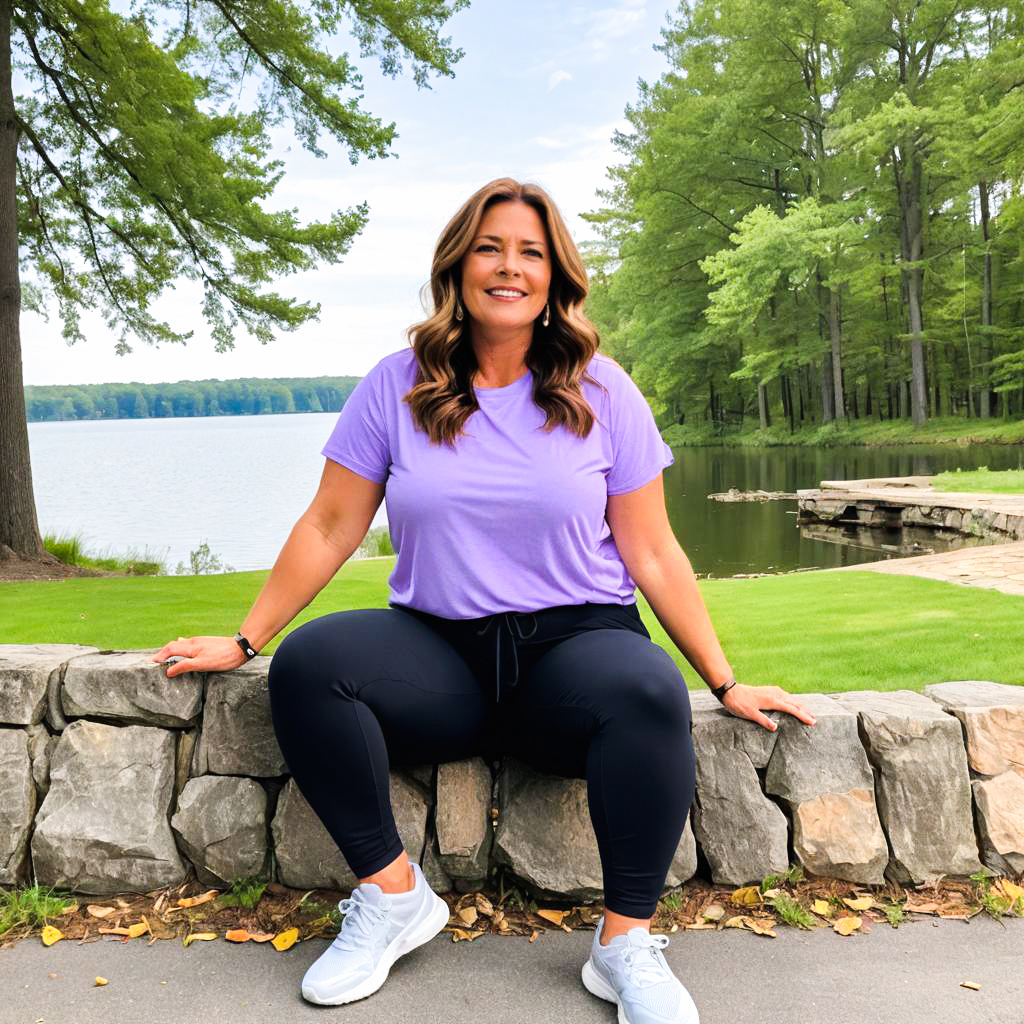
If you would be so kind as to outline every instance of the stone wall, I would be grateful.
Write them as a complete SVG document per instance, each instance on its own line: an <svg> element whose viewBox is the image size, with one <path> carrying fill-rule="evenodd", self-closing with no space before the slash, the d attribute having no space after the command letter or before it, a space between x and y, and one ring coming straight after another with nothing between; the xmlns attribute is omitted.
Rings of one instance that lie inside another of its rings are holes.
<svg viewBox="0 0 1024 1024"><path fill-rule="evenodd" d="M150 890L182 882L192 870L203 884L219 886L253 874L296 888L349 889L356 879L291 779L272 732L263 656L232 672L166 677L147 652L104 652L72 645L0 645L0 884L45 884L93 895ZM913 692L806 695L816 727L780 714L776 733L727 714L707 692L691 693L698 772L695 803L667 882L681 884L702 868L715 882L741 885L800 861L809 872L875 885L887 878L917 885L946 874L968 875L984 864L1003 874L1024 870L1024 687L986 682L944 682ZM559 894L583 900L601 896L601 872L583 781L546 776L511 758L493 766L479 759L392 771L391 794L401 837L436 889L473 889L500 863L540 895Z"/></svg>

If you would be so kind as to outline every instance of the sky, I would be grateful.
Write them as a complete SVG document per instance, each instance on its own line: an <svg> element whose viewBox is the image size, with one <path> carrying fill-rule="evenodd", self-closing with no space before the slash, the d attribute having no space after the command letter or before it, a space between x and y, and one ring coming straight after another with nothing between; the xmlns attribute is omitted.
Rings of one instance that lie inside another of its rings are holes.
<svg viewBox="0 0 1024 1024"><path fill-rule="evenodd" d="M262 346L239 325L232 352L216 353L200 310L201 288L186 280L167 290L152 310L178 330L195 330L187 345L152 346L131 338L132 354L117 356L114 337L99 315L82 316L87 342L68 346L62 337L55 303L48 320L25 311L21 324L25 384L73 384L136 381L153 383L188 379L365 374L381 357L405 346L407 326L423 318L419 292L427 280L436 237L464 200L485 182L506 175L543 184L558 203L577 242L594 237L580 213L598 208L607 167L622 161L611 140L616 130L626 131L625 107L637 101L637 80L656 81L668 65L655 49L672 5L664 0L599 0L579 3L527 0L511 5L490 0L476 0L448 22L444 33L466 52L451 78L432 76L430 89L417 89L410 76L387 79L372 61L358 61L364 77L363 109L398 127L390 158L352 164L332 139L320 137L327 159L312 157L287 131L278 137L286 172L266 208L295 208L303 220L327 220L334 210L368 201L369 221L342 262L278 279L271 290L321 305L319 318Z"/></svg>

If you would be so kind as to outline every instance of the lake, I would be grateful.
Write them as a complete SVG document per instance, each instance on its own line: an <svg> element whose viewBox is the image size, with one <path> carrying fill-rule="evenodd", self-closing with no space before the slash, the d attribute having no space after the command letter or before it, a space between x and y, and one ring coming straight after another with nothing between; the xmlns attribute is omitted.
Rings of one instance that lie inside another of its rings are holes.
<svg viewBox="0 0 1024 1024"><path fill-rule="evenodd" d="M81 534L88 550L147 550L173 570L201 543L238 571L271 567L292 526L314 497L324 462L319 452L334 425L337 413L260 416L30 423L29 436L40 528L47 532ZM817 486L821 480L932 473L958 468L1018 469L1024 460L1024 446L863 448L680 448L664 479L672 528L698 573L720 576L861 563L889 555L808 537L795 526L795 502L723 503L708 501L707 494L730 489L790 491ZM374 525L386 522L382 506Z"/></svg>

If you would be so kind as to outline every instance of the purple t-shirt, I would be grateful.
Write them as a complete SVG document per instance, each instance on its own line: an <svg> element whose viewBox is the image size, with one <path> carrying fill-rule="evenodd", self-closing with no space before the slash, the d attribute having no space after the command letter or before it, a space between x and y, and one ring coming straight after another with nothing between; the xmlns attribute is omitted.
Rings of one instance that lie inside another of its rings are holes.
<svg viewBox="0 0 1024 1024"><path fill-rule="evenodd" d="M597 420L585 440L562 426L544 432L545 413L533 402L531 372L506 387L475 389L479 404L453 447L434 444L414 423L405 396L414 385L417 364L411 347L384 357L359 383L344 405L322 454L368 480L386 483L385 498L390 534L398 558L389 579L390 602L449 618L474 618L505 611L521 612L585 602L629 604L635 602L635 587L617 550L605 517L607 496L632 491L652 481L674 458L661 437L647 402L625 371L610 358L597 353L587 370L608 392L584 380L582 390Z"/></svg>

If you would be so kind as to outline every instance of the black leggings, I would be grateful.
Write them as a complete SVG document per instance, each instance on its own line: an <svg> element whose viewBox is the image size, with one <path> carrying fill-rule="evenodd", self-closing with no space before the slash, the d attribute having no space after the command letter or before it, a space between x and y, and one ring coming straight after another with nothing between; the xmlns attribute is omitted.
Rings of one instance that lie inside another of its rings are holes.
<svg viewBox="0 0 1024 1024"><path fill-rule="evenodd" d="M606 908L639 919L652 916L685 825L695 786L695 759L690 734L690 702L681 676L670 656L651 641L634 606L588 605L464 621L448 620L397 607L332 613L302 625L284 639L272 659L268 683L274 731L295 782L359 879L389 865L403 850L389 802L389 766L443 763L479 755L493 759L507 752L546 772L587 781L588 803L602 864Z"/></svg>

